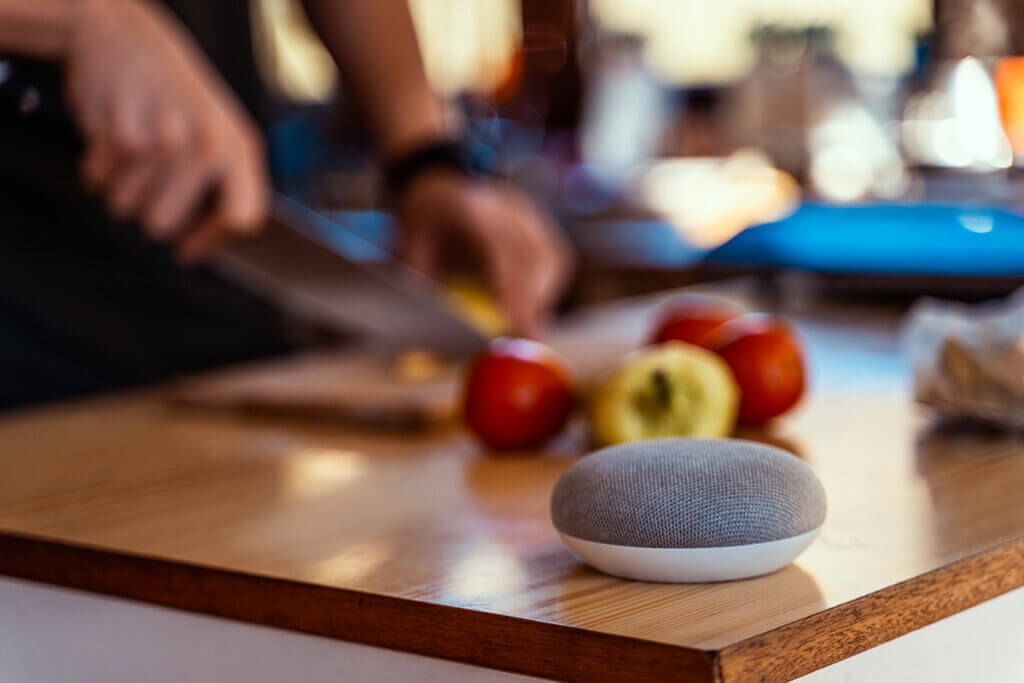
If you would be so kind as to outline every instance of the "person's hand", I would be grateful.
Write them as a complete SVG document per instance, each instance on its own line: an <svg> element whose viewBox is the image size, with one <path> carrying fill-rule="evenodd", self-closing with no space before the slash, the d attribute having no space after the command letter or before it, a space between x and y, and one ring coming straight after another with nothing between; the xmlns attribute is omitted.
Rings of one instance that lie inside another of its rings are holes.
<svg viewBox="0 0 1024 683"><path fill-rule="evenodd" d="M397 208L399 220L403 228L403 258L413 267L430 275L436 270L446 238L454 237L468 240L483 258L501 302L516 330L528 336L535 335L566 283L572 264L571 253L563 237L550 218L540 210L521 192L479 180L469 179L450 171L438 170L424 173L413 180L400 197Z"/></svg>
<svg viewBox="0 0 1024 683"><path fill-rule="evenodd" d="M228 237L254 232L261 226L268 208L268 184L261 136L242 108L173 18L145 0L81 0L64 52L68 101L86 142L82 171L87 186L103 194L111 211L117 218L137 220L153 240L175 242L179 257L187 261L203 256Z"/></svg>

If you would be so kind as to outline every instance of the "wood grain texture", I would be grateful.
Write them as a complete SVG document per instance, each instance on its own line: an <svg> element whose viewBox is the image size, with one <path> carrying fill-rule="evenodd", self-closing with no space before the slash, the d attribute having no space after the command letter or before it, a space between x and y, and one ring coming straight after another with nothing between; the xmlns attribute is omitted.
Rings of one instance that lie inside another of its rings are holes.
<svg viewBox="0 0 1024 683"><path fill-rule="evenodd" d="M716 674L720 680L786 681L809 673L1008 592L1024 584L1024 540L1018 540L889 587L723 649L716 658Z"/></svg>
<svg viewBox="0 0 1024 683"><path fill-rule="evenodd" d="M806 340L812 389L798 410L766 431L743 434L790 448L819 472L829 498L829 515L821 536L797 562L775 574L741 582L677 586L620 581L585 568L561 545L548 520L548 500L556 477L588 447L579 424L542 453L492 457L453 425L412 435L351 428L317 421L176 410L159 389L10 414L0 420L0 571L145 600L553 678L591 680L599 674L577 660L597 658L608 671L638 678L710 680L783 680L838 660L1023 584L1019 561L1024 530L1024 444L1012 437L938 429L910 402L908 374L897 349L898 315L865 309L806 306L790 310ZM652 304L640 301L586 317L564 333L584 344L573 362L594 368L613 345L633 346L647 334Z"/></svg>
<svg viewBox="0 0 1024 683"><path fill-rule="evenodd" d="M0 534L0 566L5 574L202 613L453 660L566 681L617 681L639 677L651 680L709 681L713 675L713 653L591 632L576 628L515 618L469 609L432 604L208 568L57 543L29 537Z"/></svg>

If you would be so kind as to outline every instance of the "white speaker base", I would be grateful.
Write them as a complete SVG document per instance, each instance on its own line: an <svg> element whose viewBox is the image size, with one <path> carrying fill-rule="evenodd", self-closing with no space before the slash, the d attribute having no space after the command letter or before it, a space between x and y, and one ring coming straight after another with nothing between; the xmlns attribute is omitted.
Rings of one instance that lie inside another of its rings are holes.
<svg viewBox="0 0 1024 683"><path fill-rule="evenodd" d="M819 527L807 533L775 541L737 546L698 548L654 548L623 546L584 540L562 533L561 537L568 547L585 562L602 572L623 578L643 581L675 583L697 583L726 581L749 578L773 572L787 565L809 546L819 532Z"/></svg>

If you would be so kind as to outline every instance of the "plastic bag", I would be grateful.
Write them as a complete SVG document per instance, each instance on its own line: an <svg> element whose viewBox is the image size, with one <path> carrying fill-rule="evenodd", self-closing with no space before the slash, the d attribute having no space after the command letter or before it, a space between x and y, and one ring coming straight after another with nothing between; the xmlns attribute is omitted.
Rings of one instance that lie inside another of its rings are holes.
<svg viewBox="0 0 1024 683"><path fill-rule="evenodd" d="M931 406L947 417L972 420L1015 429L1024 427L1024 288L1003 301L972 305L927 299L920 301L909 311L904 330L904 348L914 370L914 395L919 402Z"/></svg>

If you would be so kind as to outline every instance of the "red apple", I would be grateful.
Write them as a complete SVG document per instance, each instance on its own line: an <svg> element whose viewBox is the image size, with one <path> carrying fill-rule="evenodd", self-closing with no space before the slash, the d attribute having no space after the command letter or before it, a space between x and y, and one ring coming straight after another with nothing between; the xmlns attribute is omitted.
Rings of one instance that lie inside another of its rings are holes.
<svg viewBox="0 0 1024 683"><path fill-rule="evenodd" d="M651 340L651 344L659 344L670 341L679 341L705 347L703 340L706 336L724 323L742 313L737 308L719 299L707 296L687 295L671 301L659 316L655 332Z"/></svg>
<svg viewBox="0 0 1024 683"><path fill-rule="evenodd" d="M474 359L467 374L464 391L463 414L466 425L486 444L495 449L523 449L538 446L563 430L571 413L574 402L570 374L565 363L555 351L540 343L523 339L498 339Z"/></svg>
<svg viewBox="0 0 1024 683"><path fill-rule="evenodd" d="M742 423L758 424L786 412L797 403L804 391L805 379L803 353L794 331L780 318L763 314L748 314L733 319L721 325L704 339L708 347L720 354L731 368L740 388L741 395L739 418Z"/></svg>

